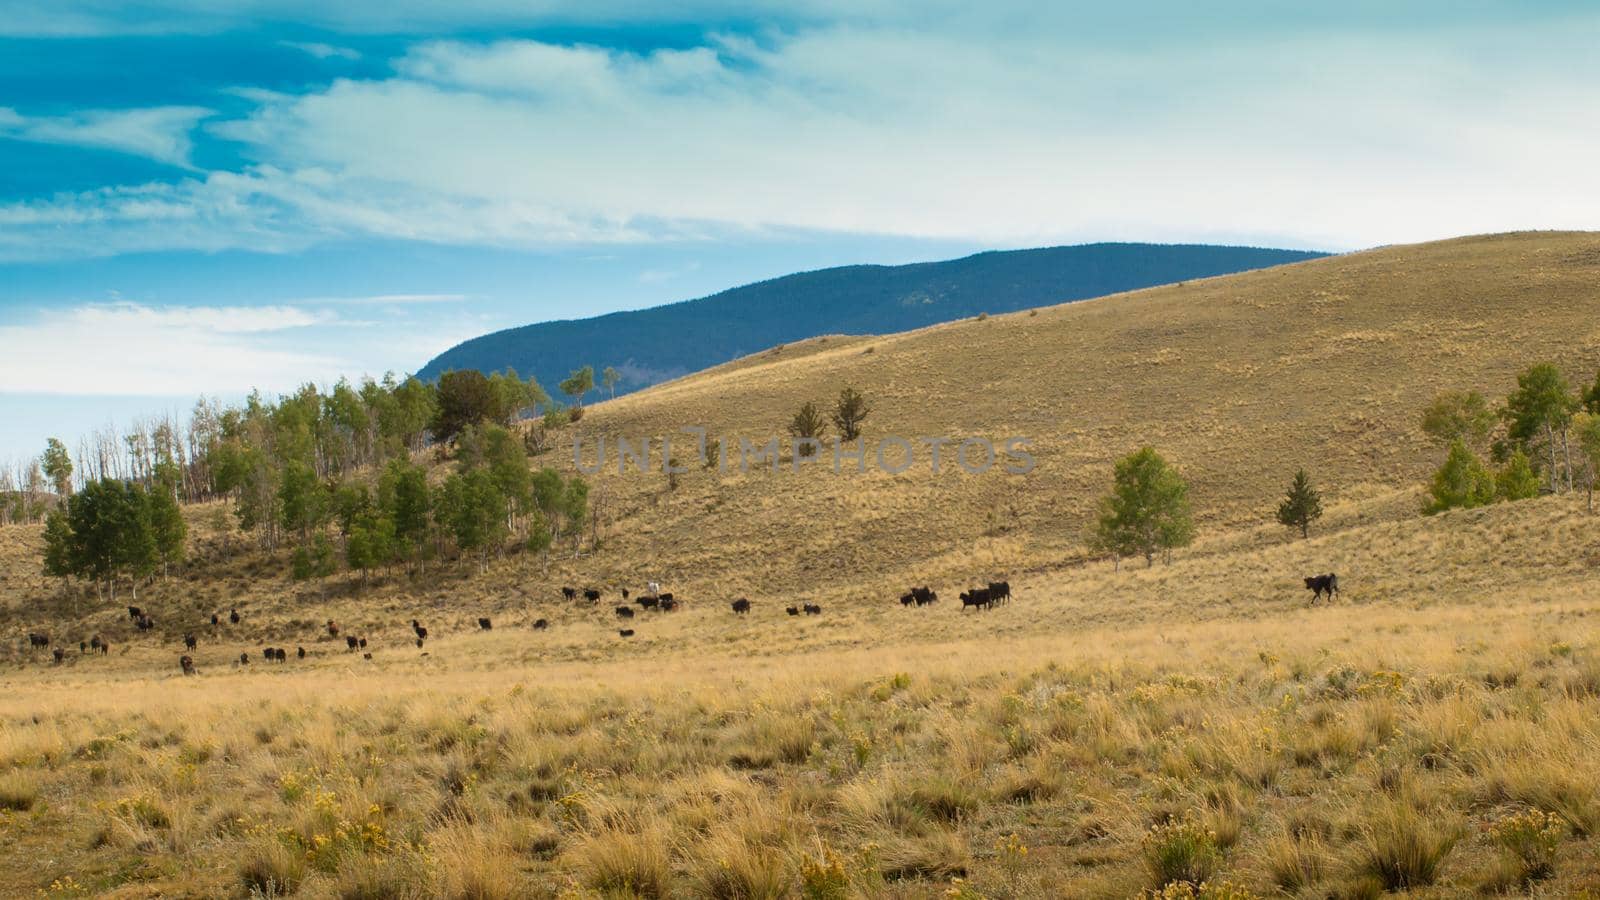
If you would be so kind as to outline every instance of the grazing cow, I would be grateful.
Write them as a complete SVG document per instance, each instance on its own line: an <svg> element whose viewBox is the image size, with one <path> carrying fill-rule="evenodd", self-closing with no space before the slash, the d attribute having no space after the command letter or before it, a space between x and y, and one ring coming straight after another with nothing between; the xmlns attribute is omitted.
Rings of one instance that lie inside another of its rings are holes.
<svg viewBox="0 0 1600 900"><path fill-rule="evenodd" d="M993 602L988 588L975 588L970 591L961 593L960 598L962 602L962 611L969 607L987 610L991 608Z"/></svg>
<svg viewBox="0 0 1600 900"><path fill-rule="evenodd" d="M220 625L220 616L216 613L211 614L211 625L215 627Z"/></svg>
<svg viewBox="0 0 1600 900"><path fill-rule="evenodd" d="M800 611L798 607L792 605L785 607L786 613L790 616L796 616L800 615Z"/></svg>
<svg viewBox="0 0 1600 900"><path fill-rule="evenodd" d="M363 659L371 661L373 657L370 652L363 653Z"/></svg>
<svg viewBox="0 0 1600 900"><path fill-rule="evenodd" d="M654 609L659 607L661 602L660 598L653 596L641 596L636 599L640 607L646 609Z"/></svg>
<svg viewBox="0 0 1600 900"><path fill-rule="evenodd" d="M907 593L900 597L899 601L902 606L909 606L916 602L916 598L914 593Z"/></svg>
<svg viewBox="0 0 1600 900"><path fill-rule="evenodd" d="M42 633L29 633L28 637L29 639L30 647L45 647L49 646L50 640L49 635Z"/></svg>
<svg viewBox="0 0 1600 900"><path fill-rule="evenodd" d="M185 676L193 675L195 671L194 661L190 655L182 655L179 661L182 672Z"/></svg>
<svg viewBox="0 0 1600 900"><path fill-rule="evenodd" d="M820 605L814 604L803 604L803 610L806 615L820 615L822 611Z"/></svg>
<svg viewBox="0 0 1600 900"><path fill-rule="evenodd" d="M367 645L367 640L364 636L358 639L358 646L362 649L366 649Z"/></svg>
<svg viewBox="0 0 1600 900"><path fill-rule="evenodd" d="M544 630L548 628L548 623L546 619L540 618L535 621L532 627L536 630Z"/></svg>
<svg viewBox="0 0 1600 900"><path fill-rule="evenodd" d="M285 663L287 659L287 653L285 649L281 648L275 648L275 660L280 663Z"/></svg>
<svg viewBox="0 0 1600 900"><path fill-rule="evenodd" d="M338 638L340 630L335 620L329 619L326 624L326 630L331 637Z"/></svg>
<svg viewBox="0 0 1600 900"><path fill-rule="evenodd" d="M586 600L591 603L597 603L601 596L601 590L590 588L592 589L585 589L583 593Z"/></svg>
<svg viewBox="0 0 1600 900"><path fill-rule="evenodd" d="M658 595L659 599L664 603L667 602L671 602L675 600L674 595L670 592L665 592Z"/></svg>
<svg viewBox="0 0 1600 900"><path fill-rule="evenodd" d="M109 649L109 644L97 634L89 640L91 649L96 650L103 655L108 653Z"/></svg>
<svg viewBox="0 0 1600 900"><path fill-rule="evenodd" d="M1313 605L1325 594L1330 602L1339 591L1338 582L1336 574L1328 573L1304 578L1304 583L1306 588L1313 591Z"/></svg>
<svg viewBox="0 0 1600 900"><path fill-rule="evenodd" d="M423 638L419 637L415 639L415 645L419 650L423 648L425 642Z"/></svg>
<svg viewBox="0 0 1600 900"><path fill-rule="evenodd" d="M263 649L262 654L265 660L269 662L276 660L276 652L274 648L269 647Z"/></svg>
<svg viewBox="0 0 1600 900"><path fill-rule="evenodd" d="M492 630L492 623L490 618L486 617L481 617L477 619L480 630Z"/></svg>
<svg viewBox="0 0 1600 900"><path fill-rule="evenodd" d="M909 592L917 606L920 606L935 602L938 596L927 586L920 587L912 587Z"/></svg>
<svg viewBox="0 0 1600 900"><path fill-rule="evenodd" d="M634 612L632 608L628 606L621 606L619 605L614 608L616 615L620 618L634 618Z"/></svg>
<svg viewBox="0 0 1600 900"><path fill-rule="evenodd" d="M662 612L672 612L678 608L678 603L669 596L660 598L659 607Z"/></svg>
<svg viewBox="0 0 1600 900"><path fill-rule="evenodd" d="M629 590L625 587L621 589L621 595L623 600L626 601L630 598Z"/></svg>
<svg viewBox="0 0 1600 900"><path fill-rule="evenodd" d="M303 646L299 646L297 649L297 658L302 659L306 658L307 652Z"/></svg>
<svg viewBox="0 0 1600 900"><path fill-rule="evenodd" d="M577 589L569 586L565 586L561 588L564 599L571 601L576 599L577 593Z"/></svg>
<svg viewBox="0 0 1600 900"><path fill-rule="evenodd" d="M732 610L737 614L747 614L751 608L751 602L745 598L740 598L731 603Z"/></svg>
<svg viewBox="0 0 1600 900"><path fill-rule="evenodd" d="M141 608L136 606L128 606L126 607L130 620L136 621L143 617L144 614Z"/></svg>
<svg viewBox="0 0 1600 900"><path fill-rule="evenodd" d="M411 625L419 641L427 639L428 631L426 627L422 626L418 620L413 619Z"/></svg>
<svg viewBox="0 0 1600 900"><path fill-rule="evenodd" d="M184 643L187 650L194 650L197 646L197 639L191 632L184 635Z"/></svg>
<svg viewBox="0 0 1600 900"><path fill-rule="evenodd" d="M247 652L243 652L240 654L239 661L240 665L248 665L249 661L249 656Z"/></svg>
<svg viewBox="0 0 1600 900"><path fill-rule="evenodd" d="M229 619L232 624L237 625L241 622L241 618L236 609L231 609Z"/></svg>
<svg viewBox="0 0 1600 900"><path fill-rule="evenodd" d="M625 638L630 638L634 636L635 632L633 629L620 629L618 632L620 637Z"/></svg>
<svg viewBox="0 0 1600 900"><path fill-rule="evenodd" d="M354 636L346 636L347 652L353 652L358 649L359 643L358 638Z"/></svg>
<svg viewBox="0 0 1600 900"><path fill-rule="evenodd" d="M58 647L53 650L53 657L54 663L58 665L64 662L66 652L62 647Z"/></svg>
<svg viewBox="0 0 1600 900"><path fill-rule="evenodd" d="M146 615L141 617L136 624L139 630L144 631L148 631L154 628L154 620L150 616Z"/></svg>
<svg viewBox="0 0 1600 900"><path fill-rule="evenodd" d="M992 602L999 603L1008 602L1011 597L1011 591L1008 581L1002 581L998 582L990 582L988 586L989 592Z"/></svg>
<svg viewBox="0 0 1600 900"><path fill-rule="evenodd" d="M80 654L85 654L88 650L88 644L84 641L80 641L79 646Z"/></svg>

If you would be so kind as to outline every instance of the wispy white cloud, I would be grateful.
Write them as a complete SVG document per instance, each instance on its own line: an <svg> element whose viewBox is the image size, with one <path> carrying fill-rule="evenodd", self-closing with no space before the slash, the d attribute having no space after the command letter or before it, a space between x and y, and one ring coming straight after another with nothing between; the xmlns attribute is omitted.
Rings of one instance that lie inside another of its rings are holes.
<svg viewBox="0 0 1600 900"><path fill-rule="evenodd" d="M318 59L340 59L350 61L359 60L363 54L353 48L343 47L321 42L311 42L279 41L281 46L302 51Z"/></svg>
<svg viewBox="0 0 1600 900"><path fill-rule="evenodd" d="M348 367L349 360L295 348L293 344L268 339L274 334L326 322L327 316L288 307L231 307L167 308L126 303L87 305L59 312L44 312L32 322L0 327L0 392L20 394L148 396L192 394L200 390L239 394L253 387L285 391L304 380L327 377Z"/></svg>
<svg viewBox="0 0 1600 900"><path fill-rule="evenodd" d="M191 135L196 125L213 111L205 108L189 106L161 106L146 108L111 110L85 110L66 116L25 116L10 108L0 107L0 137L33 142L100 148L135 155L178 166L188 167L193 146Z"/></svg>
<svg viewBox="0 0 1600 900"><path fill-rule="evenodd" d="M109 396L192 396L200 392L239 396L255 388L270 394L290 391L308 381L327 385L341 377L378 376L402 359L417 364L489 327L481 316L469 311L443 316L416 316L436 303L453 303L459 294L400 294L383 296L302 300L263 306L166 306L127 301L34 311L32 315L0 327L0 395ZM342 317L331 308L341 304L384 310L384 316L370 319Z"/></svg>
<svg viewBox="0 0 1600 900"><path fill-rule="evenodd" d="M697 47L641 52L520 40L423 42L408 49L384 79L343 79L301 95L245 90L252 112L207 126L207 134L237 143L256 164L240 171L0 205L0 259L66 257L158 249L299 249L322 241L371 236L459 244L534 247L816 231L867 233L1010 245L1110 238L1281 243L1335 249L1513 228L1594 227L1600 175L1589 156L1600 141L1600 61L1591 48L1600 17L1454 29L1253 33L1243 39L1141 46L1078 41L1060 11L971 33L955 27L891 27L865 14L823 26L749 36L714 35Z"/></svg>

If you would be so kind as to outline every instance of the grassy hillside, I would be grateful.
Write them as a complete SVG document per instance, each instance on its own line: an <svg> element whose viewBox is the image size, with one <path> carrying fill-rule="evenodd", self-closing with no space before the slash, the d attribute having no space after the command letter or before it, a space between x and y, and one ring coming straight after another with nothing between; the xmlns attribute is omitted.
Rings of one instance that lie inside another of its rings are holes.
<svg viewBox="0 0 1600 900"><path fill-rule="evenodd" d="M512 366L525 376L532 375L551 391L573 368L614 366L624 378L618 388L630 391L772 346L831 333L891 333L986 312L991 314L1316 258L1320 253L1269 249L1191 245L1099 244L984 253L954 260L894 266L856 265L796 274L738 287L701 299L586 319L538 323L473 338L429 361L418 374L429 380L450 369L478 369L487 373Z"/></svg>
<svg viewBox="0 0 1600 900"><path fill-rule="evenodd" d="M424 576L292 585L285 564L218 530L220 506L190 508L192 563L140 593L159 625L141 636L118 607L67 600L37 575L38 528L0 528L0 863L0 895L459 897L655 896L1130 897L1177 877L1211 882L1211 896L1575 896L1600 890L1600 631L1600 521L1569 495L1421 518L1419 484L1441 455L1416 430L1417 410L1440 388L1477 388L1499 398L1528 362L1551 359L1586 383L1600 364L1600 235L1518 234L1395 248L881 337L824 338L783 346L592 408L574 428L586 440L668 434L686 424L765 441L802 403L854 384L875 404L865 435L1030 436L1039 466L1026 475L908 472L687 472L674 490L662 474L597 475L602 545L596 553L437 566ZM1085 558L1079 536L1116 456L1152 442L1189 475L1201 528L1195 545L1154 569ZM1324 488L1327 514L1304 542L1269 521L1277 496L1300 465ZM610 606L650 578L689 601L681 613L638 615L624 640ZM989 613L960 613L957 589L1008 575L1017 599ZM1345 587L1337 602L1311 608L1300 577L1333 570ZM59 667L18 639L42 628L74 643ZM945 600L922 610L893 601L911 584L931 583ZM370 661L324 634L326 618L369 640ZM599 608L563 602L560 584L604 587ZM184 631L198 634L196 678L176 672ZM113 642L110 656L79 656L74 642L97 632ZM268 667L263 646L306 647L308 658ZM820 602L821 617L787 617L785 604ZM212 629L209 613L233 607L244 622ZM430 626L425 652L411 645L410 618ZM736 618L725 601L744 594L757 606ZM541 460L571 468L567 449Z"/></svg>

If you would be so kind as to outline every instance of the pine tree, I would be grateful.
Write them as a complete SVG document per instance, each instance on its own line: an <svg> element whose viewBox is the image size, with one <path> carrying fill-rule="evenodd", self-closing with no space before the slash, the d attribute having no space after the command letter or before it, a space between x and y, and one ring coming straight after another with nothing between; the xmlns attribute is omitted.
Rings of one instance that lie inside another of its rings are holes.
<svg viewBox="0 0 1600 900"><path fill-rule="evenodd" d="M837 400L832 418L833 422L840 432L841 440L848 442L859 437L862 423L871 410L864 397L852 387L845 387Z"/></svg>
<svg viewBox="0 0 1600 900"><path fill-rule="evenodd" d="M1308 475L1303 468L1296 473L1285 498L1278 507L1277 516L1279 523L1287 527L1298 528L1304 538L1308 537L1310 524L1321 517L1323 511L1320 502L1320 495L1311 484Z"/></svg>
<svg viewBox="0 0 1600 900"><path fill-rule="evenodd" d="M1495 477L1496 485L1496 494L1498 499L1510 501L1528 499L1538 496L1540 489L1539 479L1532 467L1530 460L1522 450L1518 449L1511 456Z"/></svg>
<svg viewBox="0 0 1600 900"><path fill-rule="evenodd" d="M817 443L825 432L826 423L815 404L808 400L797 412L788 426L789 433L796 438L796 451L799 456L806 457L814 455L818 449Z"/></svg>
<svg viewBox="0 0 1600 900"><path fill-rule="evenodd" d="M1494 477L1478 458L1458 439L1452 443L1446 460L1435 474L1430 487L1430 498L1424 505L1424 513L1431 515L1448 509L1477 507L1487 505L1495 500L1496 487Z"/></svg>

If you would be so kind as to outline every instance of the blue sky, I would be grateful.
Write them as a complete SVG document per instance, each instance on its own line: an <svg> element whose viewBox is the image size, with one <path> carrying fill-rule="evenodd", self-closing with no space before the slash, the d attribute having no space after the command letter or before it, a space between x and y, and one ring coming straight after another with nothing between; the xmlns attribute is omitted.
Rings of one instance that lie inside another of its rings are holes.
<svg viewBox="0 0 1600 900"><path fill-rule="evenodd" d="M942 258L980 249L1105 240L1204 241L1337 250L1519 228L1594 228L1600 215L1600 15L1591 4L1469 2L1015 4L885 0L648 4L603 0L350 0L0 1L0 421L0 462L33 454L46 437L192 404L195 395L289 390L298 381L413 370L453 342L499 327L676 301L755 279L826 265Z"/></svg>

